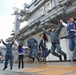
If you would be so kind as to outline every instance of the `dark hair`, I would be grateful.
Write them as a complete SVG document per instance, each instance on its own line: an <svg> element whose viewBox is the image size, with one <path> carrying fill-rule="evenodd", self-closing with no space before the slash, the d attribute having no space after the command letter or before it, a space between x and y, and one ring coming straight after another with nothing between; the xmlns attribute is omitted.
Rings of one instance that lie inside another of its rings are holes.
<svg viewBox="0 0 76 75"><path fill-rule="evenodd" d="M76 17L69 17L71 18L75 19L73 20L76 21Z"/></svg>
<svg viewBox="0 0 76 75"><path fill-rule="evenodd" d="M44 31L42 34L38 35L41 36L43 34L43 37L44 41L48 41L48 38L46 34L45 33Z"/></svg>
<svg viewBox="0 0 76 75"><path fill-rule="evenodd" d="M22 47L23 46L23 43L21 42L20 41L18 48ZM21 43L22 45L22 46L20 46Z"/></svg>
<svg viewBox="0 0 76 75"><path fill-rule="evenodd" d="M76 21L76 18L74 18L74 21Z"/></svg>
<svg viewBox="0 0 76 75"><path fill-rule="evenodd" d="M46 41L48 41L48 38L46 34L45 33L44 31L43 35L43 39Z"/></svg>

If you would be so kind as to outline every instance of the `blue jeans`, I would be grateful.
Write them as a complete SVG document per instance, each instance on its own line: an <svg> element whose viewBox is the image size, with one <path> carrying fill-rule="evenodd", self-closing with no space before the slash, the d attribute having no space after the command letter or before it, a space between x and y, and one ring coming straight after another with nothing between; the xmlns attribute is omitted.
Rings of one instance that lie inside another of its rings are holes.
<svg viewBox="0 0 76 75"><path fill-rule="evenodd" d="M37 57L37 52L36 48L30 48L28 52L28 56L33 59L36 57L39 61L38 55Z"/></svg>
<svg viewBox="0 0 76 75"><path fill-rule="evenodd" d="M69 38L69 47L70 51L74 51L76 44L76 35L75 37Z"/></svg>
<svg viewBox="0 0 76 75"><path fill-rule="evenodd" d="M54 44L52 44L52 46L51 46L51 53L55 56L59 57L60 55L59 54L64 55L65 57L66 53L65 53L61 50L60 43L54 43ZM58 53L55 52L56 48ZM60 53L58 54L58 53Z"/></svg>
<svg viewBox="0 0 76 75"><path fill-rule="evenodd" d="M45 57L46 59L47 55L47 48L44 49L46 50L42 50L42 57Z"/></svg>
<svg viewBox="0 0 76 75"><path fill-rule="evenodd" d="M59 53L63 52L61 50L60 44L58 43L56 43L52 45L51 48L51 52L54 53L57 47L57 52Z"/></svg>

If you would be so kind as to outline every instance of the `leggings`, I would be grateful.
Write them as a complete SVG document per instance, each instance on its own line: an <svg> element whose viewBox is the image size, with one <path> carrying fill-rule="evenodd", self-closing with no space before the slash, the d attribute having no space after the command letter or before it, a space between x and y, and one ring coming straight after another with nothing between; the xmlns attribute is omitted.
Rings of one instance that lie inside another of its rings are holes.
<svg viewBox="0 0 76 75"><path fill-rule="evenodd" d="M22 68L24 68L24 60L23 62L24 55L19 55L18 58L19 63L18 64L18 69L20 69L20 61L22 64Z"/></svg>

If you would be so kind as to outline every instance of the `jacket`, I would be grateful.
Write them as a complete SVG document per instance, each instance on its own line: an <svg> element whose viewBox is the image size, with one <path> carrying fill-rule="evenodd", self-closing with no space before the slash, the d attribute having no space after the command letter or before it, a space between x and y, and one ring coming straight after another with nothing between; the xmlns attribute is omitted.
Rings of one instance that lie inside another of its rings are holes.
<svg viewBox="0 0 76 75"><path fill-rule="evenodd" d="M36 39L32 38L31 39L29 38L27 42L30 49L31 48L37 48L38 47L38 43Z"/></svg>
<svg viewBox="0 0 76 75"><path fill-rule="evenodd" d="M75 21L71 23L67 26L68 35L69 37L73 37L76 36L76 21Z"/></svg>
<svg viewBox="0 0 76 75"><path fill-rule="evenodd" d="M47 42L42 39L40 42L39 47L39 49L45 50L47 48L46 43Z"/></svg>
<svg viewBox="0 0 76 75"><path fill-rule="evenodd" d="M14 40L11 44L6 44L3 40L2 42L6 47L6 55L12 55L12 45L14 44Z"/></svg>
<svg viewBox="0 0 76 75"><path fill-rule="evenodd" d="M44 32L49 35L51 40L51 43L60 43L59 37L61 30L63 26L60 24L56 30L52 32L52 31L49 32L47 31Z"/></svg>

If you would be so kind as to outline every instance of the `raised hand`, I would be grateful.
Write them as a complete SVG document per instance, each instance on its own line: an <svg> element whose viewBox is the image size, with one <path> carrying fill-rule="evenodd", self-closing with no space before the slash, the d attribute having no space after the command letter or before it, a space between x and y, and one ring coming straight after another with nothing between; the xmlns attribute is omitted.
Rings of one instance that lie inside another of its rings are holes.
<svg viewBox="0 0 76 75"><path fill-rule="evenodd" d="M0 40L3 41L3 39Z"/></svg>
<svg viewBox="0 0 76 75"><path fill-rule="evenodd" d="M64 20L60 20L60 23L64 22L62 21Z"/></svg>
<svg viewBox="0 0 76 75"><path fill-rule="evenodd" d="M12 40L15 41L15 39Z"/></svg>
<svg viewBox="0 0 76 75"><path fill-rule="evenodd" d="M41 29L44 31L45 29L46 28Z"/></svg>

